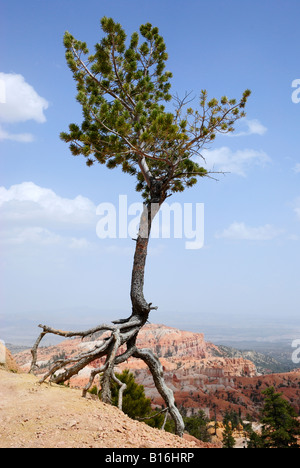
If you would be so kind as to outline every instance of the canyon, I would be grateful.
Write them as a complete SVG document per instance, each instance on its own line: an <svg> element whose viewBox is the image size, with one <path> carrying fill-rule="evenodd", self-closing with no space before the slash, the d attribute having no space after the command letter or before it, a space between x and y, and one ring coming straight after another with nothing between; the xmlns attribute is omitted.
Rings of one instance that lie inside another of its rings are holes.
<svg viewBox="0 0 300 468"><path fill-rule="evenodd" d="M184 331L162 325L148 324L143 328L138 337L137 345L141 348L150 348L158 355L163 366L166 383L174 392L177 405L185 415L189 416L203 410L210 419L222 420L225 412L233 410L239 413L244 418L248 417L257 418L263 402L261 391L270 386L274 386L300 413L300 368L290 372L278 373L268 373L268 360L266 364L266 373L262 374L262 354L257 358L256 354L246 353L248 357L259 359L260 368L255 367L255 359L250 360L238 353L229 352L226 347L220 347L205 341L204 334ZM106 336L96 334L86 339L76 338L65 340L55 346L41 347L38 356L39 374L44 374L50 362L54 362L58 357L71 357L81 351L90 350ZM120 373L125 369L129 369L135 376L136 381L144 386L146 394L152 401L153 407L159 407L165 405L154 385L152 376L142 361L131 358L115 370ZM91 365L82 370L78 375L73 377L68 384L72 387L82 388L87 382L92 369L99 366L100 361L94 361ZM24 371L29 370L31 359L30 349L13 355L17 363ZM100 381L94 381L98 386Z"/></svg>

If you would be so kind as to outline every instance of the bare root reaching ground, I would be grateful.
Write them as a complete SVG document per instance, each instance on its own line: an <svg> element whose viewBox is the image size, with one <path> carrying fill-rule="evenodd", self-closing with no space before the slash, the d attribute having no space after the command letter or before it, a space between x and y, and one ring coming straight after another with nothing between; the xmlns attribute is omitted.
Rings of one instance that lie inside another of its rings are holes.
<svg viewBox="0 0 300 468"><path fill-rule="evenodd" d="M57 360L39 382L42 383L49 379L49 381L58 384L67 381L90 363L101 358L106 357L105 362L102 366L93 370L89 381L83 391L83 396L86 396L87 392L91 387L96 376L101 374L102 400L105 403L111 403L111 380L118 380L115 375L114 368L131 357L142 359L148 366L153 376L156 387L164 400L167 404L167 408L175 423L177 435L183 436L184 427L180 413L176 407L173 392L166 386L163 376L163 371L162 366L158 358L148 349L137 349L135 342L138 333L142 325L138 320L128 320L126 323L111 325L104 324L84 332L65 332L41 325L42 331L32 350L33 357L30 372L33 373L37 367L37 355L38 347L42 339L46 334L50 333L61 336L68 337L80 336L82 338L97 332L111 332L110 336L105 338L90 351L79 354L71 358ZM127 351L117 356L117 350L125 344L127 345ZM119 399L119 408L122 409L122 401Z"/></svg>

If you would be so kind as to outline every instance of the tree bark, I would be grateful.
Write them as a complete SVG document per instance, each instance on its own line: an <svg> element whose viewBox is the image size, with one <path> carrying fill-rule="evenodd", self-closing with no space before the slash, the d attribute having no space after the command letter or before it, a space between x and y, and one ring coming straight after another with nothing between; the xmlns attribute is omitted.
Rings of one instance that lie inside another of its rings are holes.
<svg viewBox="0 0 300 468"><path fill-rule="evenodd" d="M147 364L152 374L154 381L156 387L163 399L167 404L170 413L174 421L175 425L176 434L182 437L184 430L184 425L183 420L175 404L175 401L173 391L167 387L163 377L163 368L158 358L153 354L151 350L147 349L137 350L133 355L133 356L141 359Z"/></svg>
<svg viewBox="0 0 300 468"><path fill-rule="evenodd" d="M144 296L144 284L146 260L148 251L149 239L153 221L166 197L162 187L162 183L156 181L152 179L150 187L151 199L147 204L144 204L144 209L141 217L138 237L136 241L136 246L132 273L131 288L131 298L133 315L142 318L145 324L147 320L151 309L151 303L147 303Z"/></svg>
<svg viewBox="0 0 300 468"><path fill-rule="evenodd" d="M173 393L166 385L163 376L163 369L157 357L148 349L139 350L136 346L137 335L147 321L151 310L156 308L144 298L144 282L146 261L150 234L153 220L160 208L166 197L162 189L162 183L152 180L150 189L151 197L150 201L145 204L140 223L139 233L137 238L132 272L131 289L132 314L129 318L114 321L111 325L103 324L90 330L77 332L67 332L53 329L45 325L39 325L43 329L32 350L32 363L30 372L34 372L37 368L37 355L38 347L44 336L49 333L67 337L79 336L83 338L99 332L111 332L111 336L106 336L103 340L95 342L95 347L90 351L79 354L73 358L57 360L40 381L41 383L49 378L50 382L59 383L67 381L90 363L101 358L106 357L105 363L91 372L90 380L83 390L83 397L87 393L97 375L102 375L101 382L101 399L107 403L111 403L111 381L115 380L114 367L126 361L131 357L142 359L150 369L157 389L164 400L171 416L174 420L177 435L183 436L184 425L181 415L176 407ZM126 351L118 355L118 351L123 344L127 347Z"/></svg>
<svg viewBox="0 0 300 468"><path fill-rule="evenodd" d="M149 240L153 218L152 217L152 205L150 202L148 205L144 205L144 210L141 216L140 228L136 244L132 273L131 286L132 315L141 318L145 324L147 320L151 309L151 304L148 304L144 296L144 285L145 269L148 250Z"/></svg>

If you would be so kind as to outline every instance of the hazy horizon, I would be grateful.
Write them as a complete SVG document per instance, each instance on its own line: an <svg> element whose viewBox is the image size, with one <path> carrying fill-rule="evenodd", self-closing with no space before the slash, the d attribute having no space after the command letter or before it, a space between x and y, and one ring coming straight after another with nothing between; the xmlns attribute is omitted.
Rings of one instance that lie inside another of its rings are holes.
<svg viewBox="0 0 300 468"><path fill-rule="evenodd" d="M292 341L298 338L300 333L299 321L297 317L282 317L275 320L270 317L253 316L250 321L248 317L236 316L226 316L222 314L212 317L199 315L196 319L194 314L182 314L164 311L164 314L157 311L152 314L148 323L159 324L176 329L204 334L205 340L217 344L223 344L231 342L238 348L241 342L273 344L283 344L291 347ZM42 330L37 326L41 323L52 327L69 331L85 330L93 327L101 323L110 323L113 319L125 317L121 310L102 312L91 308L78 307L73 309L52 311L42 313L37 311L25 314L14 315L10 317L0 313L1 331L1 340L11 344L31 347ZM43 342L48 345L56 343L62 339L49 334Z"/></svg>

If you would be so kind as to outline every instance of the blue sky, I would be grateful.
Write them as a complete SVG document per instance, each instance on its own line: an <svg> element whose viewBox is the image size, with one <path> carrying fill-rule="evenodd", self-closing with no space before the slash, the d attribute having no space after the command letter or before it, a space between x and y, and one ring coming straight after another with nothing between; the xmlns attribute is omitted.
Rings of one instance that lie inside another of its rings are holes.
<svg viewBox="0 0 300 468"><path fill-rule="evenodd" d="M73 157L64 143L59 140L59 133L67 129L70 122L81 123L81 110L75 99L75 85L65 61L62 39L65 30L69 30L75 37L88 43L90 50L103 37L98 22L102 16L111 16L122 24L129 35L147 21L158 27L165 40L169 55L168 68L173 73L172 92L183 96L186 90L197 96L204 87L211 97L239 97L246 88L253 90L247 109L247 117L238 127L234 136L219 136L205 155L208 167L231 172L217 181L206 179L171 201L205 204L205 244L202 250L185 250L183 240L152 239L146 274L145 294L148 300L159 306L159 312L153 312L152 321L200 332L208 319L213 323L233 323L251 327L252 322L262 326L266 323L295 324L299 316L300 262L300 159L299 146L300 104L292 101L292 92L298 98L297 89L292 87L294 80L300 79L299 56L300 31L299 26L300 5L298 0L256 1L131 0L41 1L2 1L0 5L1 18L0 105L0 185L1 311L3 336L6 340L16 317L45 321L54 326L59 323L98 323L104 318L116 319L116 313L127 317L130 310L129 289L134 244L131 239L99 240L96 234L96 206L103 202L117 203L120 194L127 194L129 204L140 200L134 189L134 180L118 171L109 171L103 166L86 167L82 159Z"/></svg>

